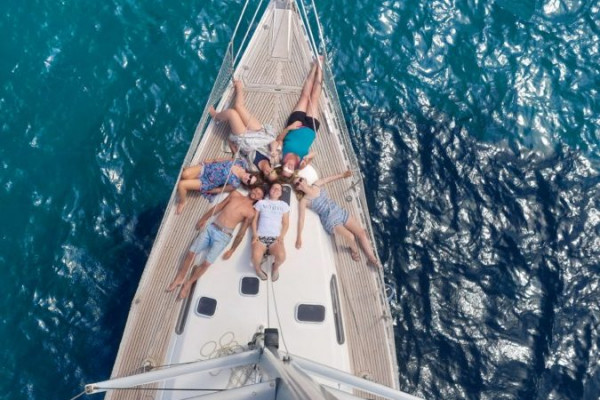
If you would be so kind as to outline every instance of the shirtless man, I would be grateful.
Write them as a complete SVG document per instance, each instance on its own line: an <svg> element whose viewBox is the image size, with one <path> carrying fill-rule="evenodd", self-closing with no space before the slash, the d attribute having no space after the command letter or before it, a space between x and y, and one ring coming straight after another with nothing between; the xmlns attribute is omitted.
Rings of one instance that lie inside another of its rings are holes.
<svg viewBox="0 0 600 400"><path fill-rule="evenodd" d="M290 206L284 201L280 200L283 192L282 184L274 183L269 190L269 199L260 200L254 206L256 213L253 219L252 224L253 239L252 242L252 262L258 277L262 280L267 280L267 275L261 267L262 258L268 248L274 258L274 262L272 267L271 278L273 282L277 281L279 277L278 269L285 260L286 256L283 241L288 229L289 223L289 214Z"/></svg>
<svg viewBox="0 0 600 400"><path fill-rule="evenodd" d="M232 192L226 199L210 209L201 217L196 225L196 230L202 230L212 215L218 215L215 221L210 224L195 240L191 246L176 276L167 289L168 293L178 287L182 286L178 299L183 299L187 297L193 283L201 277L224 249L230 241L235 227L243 221L242 226L235 238L230 249L224 253L223 259L229 259L243 238L254 217L255 212L252 204L264 197L264 191L260 186L250 190L249 196L244 196L237 191ZM208 249L204 262L196 269L186 282L185 278L194 262L197 254L206 249Z"/></svg>

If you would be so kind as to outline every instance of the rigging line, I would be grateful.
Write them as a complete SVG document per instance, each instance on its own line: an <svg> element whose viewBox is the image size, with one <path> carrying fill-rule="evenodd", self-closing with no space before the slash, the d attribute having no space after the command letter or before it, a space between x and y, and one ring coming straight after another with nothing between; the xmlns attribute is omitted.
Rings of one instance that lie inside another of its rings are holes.
<svg viewBox="0 0 600 400"><path fill-rule="evenodd" d="M227 78L228 80L232 80L234 75L234 67L235 63L233 59L233 43L229 43L231 44L227 47L227 52L231 53L230 54L231 62L229 65L229 72Z"/></svg>
<svg viewBox="0 0 600 400"><path fill-rule="evenodd" d="M246 9L249 3L249 0L246 0L246 1L243 8L237 23L233 33L232 36L230 43L233 50L233 43L235 39L236 34L241 22L244 15Z"/></svg>
<svg viewBox="0 0 600 400"><path fill-rule="evenodd" d="M308 30L308 34L313 52L318 55L318 48L315 41L310 24L310 20L307 13L306 9L304 5L304 1L300 0L299 3L300 3L303 15L306 22L306 26Z"/></svg>
<svg viewBox="0 0 600 400"><path fill-rule="evenodd" d="M81 397L86 394L86 391L85 390L83 391L70 399L71 400L75 400Z"/></svg>
<svg viewBox="0 0 600 400"><path fill-rule="evenodd" d="M219 195L220 197L224 192L226 187L232 174L232 170L235 163L238 159L240 150L239 147L236 151L232 160L232 164L229 170L228 175L223 186ZM219 204L215 204L215 206L213 206L209 220L213 217L216 210L216 206Z"/></svg>
<svg viewBox="0 0 600 400"><path fill-rule="evenodd" d="M219 388L220 389L210 388L151 388L129 387L111 387L109 388L97 387L94 389L108 391L112 390L131 391L154 391L156 392L161 391L165 392L182 391L210 391L221 392L229 389L225 389Z"/></svg>
<svg viewBox="0 0 600 400"><path fill-rule="evenodd" d="M264 0L260 0L260 1L257 7L250 23L242 41L238 50L234 58L233 59L233 66L237 62L239 55L251 29L262 5L263 1Z"/></svg>
<svg viewBox="0 0 600 400"><path fill-rule="evenodd" d="M281 337L283 346L285 348L285 352L289 354L289 350L286 343L280 317L278 309L276 296L275 294L274 285L272 281L273 280L269 280L271 287L272 292L273 290L273 300L275 311L275 315L276 315L279 327L279 333Z"/></svg>
<svg viewBox="0 0 600 400"><path fill-rule="evenodd" d="M268 276L266 284L267 288L267 327L270 328L271 328L270 315L270 302L269 285L269 281ZM262 262L261 264L261 269L262 267Z"/></svg>
<svg viewBox="0 0 600 400"><path fill-rule="evenodd" d="M324 36L321 23L318 16L318 12L314 0L311 0L312 5L314 13L315 13L315 22L316 20L319 36L319 38L324 52L325 50L325 43Z"/></svg>

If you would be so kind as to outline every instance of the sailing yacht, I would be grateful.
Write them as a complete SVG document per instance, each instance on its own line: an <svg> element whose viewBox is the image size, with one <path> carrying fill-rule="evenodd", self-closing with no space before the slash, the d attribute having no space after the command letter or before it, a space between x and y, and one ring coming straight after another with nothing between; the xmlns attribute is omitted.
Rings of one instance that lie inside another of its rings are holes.
<svg viewBox="0 0 600 400"><path fill-rule="evenodd" d="M185 301L176 301L177 292L165 292L196 235L195 222L213 205L200 196L190 195L181 215L176 214L177 195L174 189L134 299L110 380L86 385L86 394L106 392L106 399L346 399L369 398L416 399L413 395L400 392L392 320L386 296L382 269L368 265L363 255L359 261L353 260L344 239L327 235L317 215L308 210L305 221L302 249L295 249L298 201L290 194L290 226L285 241L287 256L277 281L258 279L250 262L250 234L230 259L218 259L195 284ZM372 230L361 178L324 47L325 42L314 3L308 9L301 0L273 0L253 6L246 2L226 52L222 66L182 166L194 165L208 158L235 157L226 146L229 126L211 119L207 110L214 104L219 111L229 107L234 95L232 76L244 82L247 108L260 120L281 131L297 100L312 63L322 54L323 84L319 116L321 127L313 145L318 157L301 172L309 182L351 169L353 177L327 185L330 196L357 218L373 240ZM264 268L267 272L273 260L265 258ZM242 35L239 30L244 25L249 29Z"/></svg>

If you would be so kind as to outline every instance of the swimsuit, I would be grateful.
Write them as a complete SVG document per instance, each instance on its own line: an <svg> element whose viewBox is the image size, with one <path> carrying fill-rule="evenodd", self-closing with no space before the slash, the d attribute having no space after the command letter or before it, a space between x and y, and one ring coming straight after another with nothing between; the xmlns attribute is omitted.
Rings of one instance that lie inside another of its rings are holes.
<svg viewBox="0 0 600 400"><path fill-rule="evenodd" d="M320 126L320 122L315 118L306 116L306 112L300 111L293 111L287 121L287 126L288 126L295 122L299 122L303 125L296 129L289 131L285 137L283 142L282 155L284 157L289 153L293 153L298 155L302 160L309 152L310 148L316 137L316 133Z"/></svg>
<svg viewBox="0 0 600 400"><path fill-rule="evenodd" d="M302 126L305 126L310 128L317 132L320 126L320 122L315 118L306 116L306 112L300 111L293 111L290 115L287 121L286 127L297 121L301 122Z"/></svg>
<svg viewBox="0 0 600 400"><path fill-rule="evenodd" d="M277 237L259 236L259 241L265 245L268 249L273 243L275 243L277 239Z"/></svg>
<svg viewBox="0 0 600 400"><path fill-rule="evenodd" d="M204 164L202 171L199 175L198 178L201 184L201 189L202 195L212 201L215 195L206 193L206 191L229 184L235 188L239 187L241 183L239 178L230 171L233 165L239 166L245 169L248 169L248 163L244 160L227 160L229 161L216 162Z"/></svg>
<svg viewBox="0 0 600 400"><path fill-rule="evenodd" d="M252 161L254 165L258 169L260 170L259 165L260 162L264 160L267 160L269 163L270 165L270 158L257 151L256 150L255 155Z"/></svg>
<svg viewBox="0 0 600 400"><path fill-rule="evenodd" d="M349 217L349 212L341 207L330 198L328 197L325 189L321 188L318 196L310 201L309 207L319 216L322 224L327 233L332 234L335 226L341 225L345 225Z"/></svg>
<svg viewBox="0 0 600 400"><path fill-rule="evenodd" d="M290 131L284 138L282 151L283 157L290 153L296 154L302 159L308 154L311 146L315 139L316 135L314 130L305 126L301 127Z"/></svg>

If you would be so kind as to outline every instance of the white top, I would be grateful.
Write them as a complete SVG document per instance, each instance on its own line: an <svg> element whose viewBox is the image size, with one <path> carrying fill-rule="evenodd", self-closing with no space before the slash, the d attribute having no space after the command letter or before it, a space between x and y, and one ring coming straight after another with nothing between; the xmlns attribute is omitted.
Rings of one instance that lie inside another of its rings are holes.
<svg viewBox="0 0 600 400"><path fill-rule="evenodd" d="M267 237L277 237L280 235L282 227L282 216L290 210L289 206L285 201L265 199L257 202L254 206L255 209L260 212L258 220L258 226L257 230L258 236Z"/></svg>

